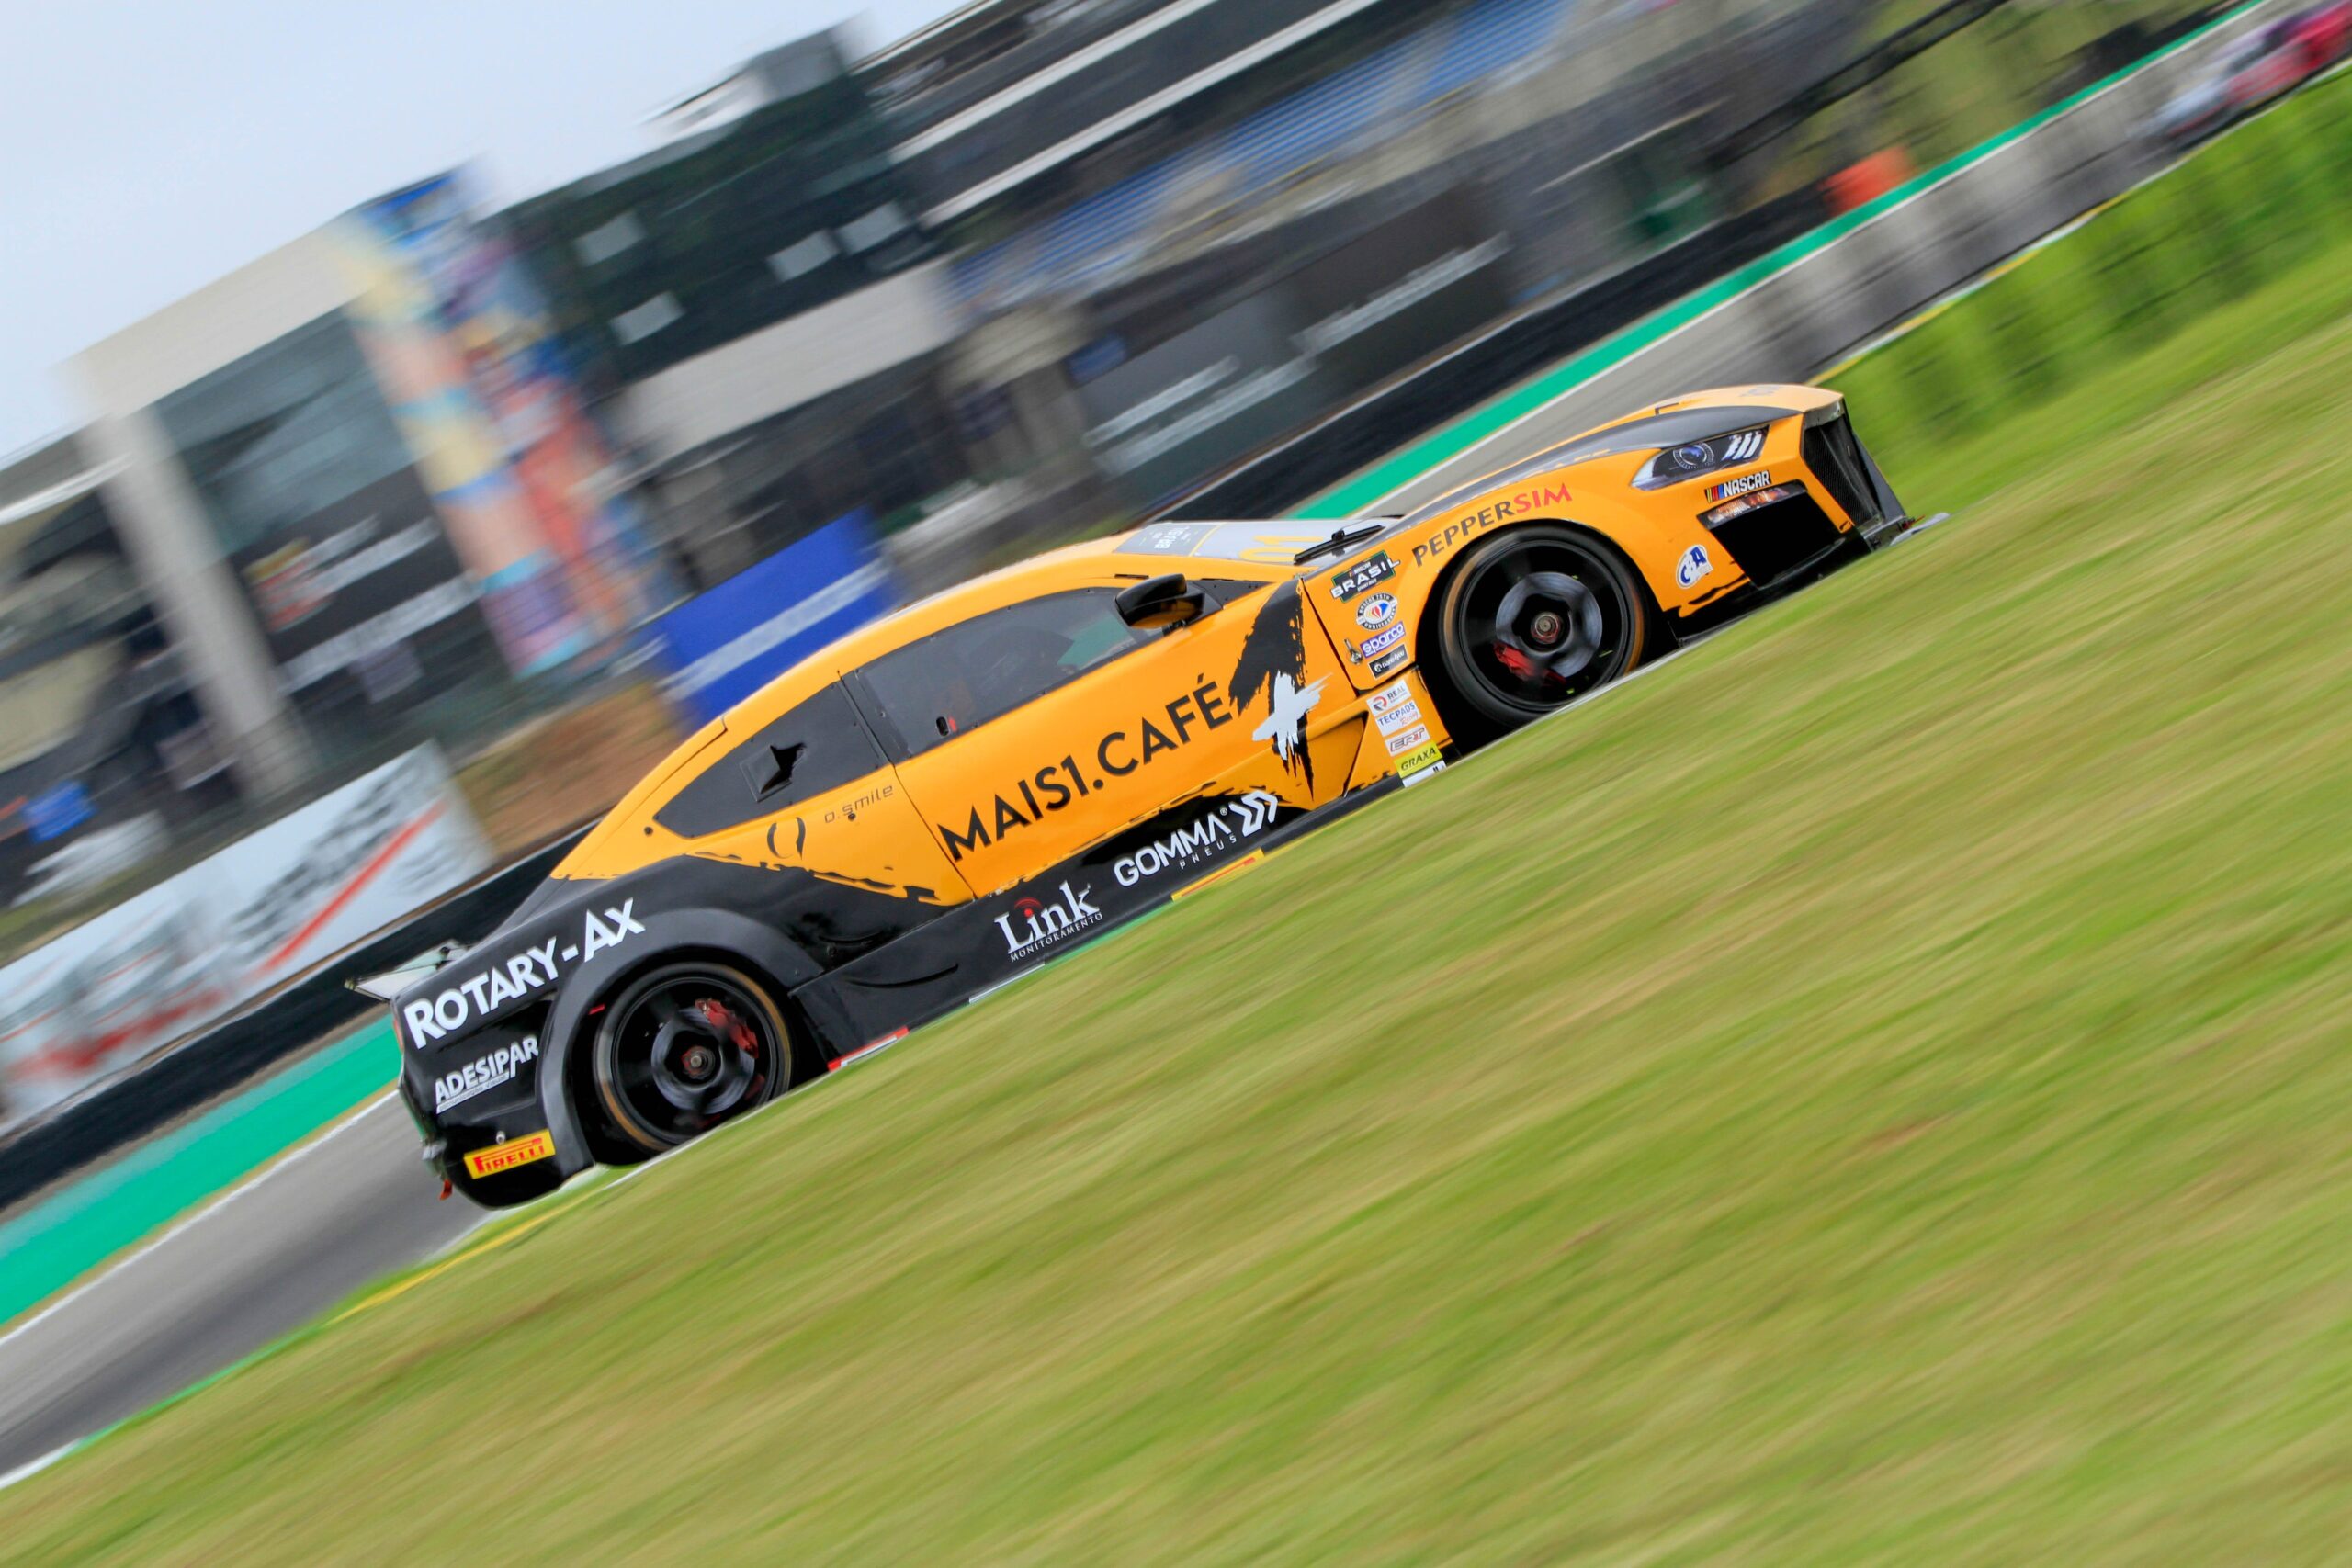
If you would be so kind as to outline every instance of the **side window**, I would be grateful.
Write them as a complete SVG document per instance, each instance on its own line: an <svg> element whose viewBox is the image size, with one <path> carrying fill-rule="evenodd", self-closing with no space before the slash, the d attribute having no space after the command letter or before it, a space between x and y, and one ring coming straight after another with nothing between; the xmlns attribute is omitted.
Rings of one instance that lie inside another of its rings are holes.
<svg viewBox="0 0 2352 1568"><path fill-rule="evenodd" d="M861 673L882 716L910 758L1055 690L1080 674L1156 637L1158 634L1127 627L1115 611L1116 589L1100 588L1052 594L990 612L887 654L865 666Z"/></svg>
<svg viewBox="0 0 2352 1568"><path fill-rule="evenodd" d="M841 787L883 766L883 760L841 685L829 684L704 768L655 813L655 822L682 837L699 838L782 811L806 798Z"/></svg>

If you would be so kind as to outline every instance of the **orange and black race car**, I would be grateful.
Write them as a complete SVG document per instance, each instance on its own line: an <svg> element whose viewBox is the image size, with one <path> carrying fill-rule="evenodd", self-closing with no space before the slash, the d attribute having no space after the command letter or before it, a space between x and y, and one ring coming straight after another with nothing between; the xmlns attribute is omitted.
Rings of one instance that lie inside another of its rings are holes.
<svg viewBox="0 0 2352 1568"><path fill-rule="evenodd" d="M402 1089L436 1168L480 1202L505 1204L545 1191L592 1163L639 1161L902 1036L906 1032L1389 789L1426 780L1463 750L1562 707L1698 628L1899 536L1910 522L1855 435L1837 394L1791 385L1681 397L1577 437L1403 516L1334 523L1164 523L1041 557L897 612L797 665L684 744L616 806L492 937L388 994L403 1049Z"/></svg>

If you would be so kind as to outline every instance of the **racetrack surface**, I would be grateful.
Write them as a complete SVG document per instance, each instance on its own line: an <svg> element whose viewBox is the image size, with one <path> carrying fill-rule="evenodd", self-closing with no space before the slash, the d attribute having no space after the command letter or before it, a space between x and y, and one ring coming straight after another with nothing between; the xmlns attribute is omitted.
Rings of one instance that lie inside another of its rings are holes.
<svg viewBox="0 0 2352 1568"><path fill-rule="evenodd" d="M418 1162L416 1132L395 1100L381 1097L90 1280L0 1335L0 1476L7 1474L222 1371L380 1276L451 1246L487 1216L464 1201L436 1202L437 1189Z"/></svg>

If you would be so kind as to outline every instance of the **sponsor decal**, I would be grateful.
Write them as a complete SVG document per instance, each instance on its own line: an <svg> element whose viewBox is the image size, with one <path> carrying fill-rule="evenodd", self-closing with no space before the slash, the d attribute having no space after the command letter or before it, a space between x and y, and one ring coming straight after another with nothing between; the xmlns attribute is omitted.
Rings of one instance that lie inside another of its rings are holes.
<svg viewBox="0 0 2352 1568"><path fill-rule="evenodd" d="M1685 551L1678 564L1676 574L1679 584L1685 589L1690 588L1712 572L1713 565L1709 553L1703 546L1694 545Z"/></svg>
<svg viewBox="0 0 2352 1568"><path fill-rule="evenodd" d="M1355 614L1358 625L1366 631L1377 631L1394 620L1397 612L1397 603L1394 595L1384 592L1374 594L1357 606Z"/></svg>
<svg viewBox="0 0 2352 1568"><path fill-rule="evenodd" d="M988 807L974 807L962 828L942 823L941 834L951 861L958 862L969 852L989 847L1125 777L1162 756L1181 750L1208 732L1224 728L1239 716L1210 682L1139 717L1133 727L1111 730L1086 748L1040 768L1007 791L998 791Z"/></svg>
<svg viewBox="0 0 2352 1568"><path fill-rule="evenodd" d="M1133 887L1165 872L1192 869L1227 846L1257 835L1272 823L1281 805L1280 797L1262 790L1247 793L1240 800L1213 807L1190 826L1144 846L1114 863L1114 875L1122 887Z"/></svg>
<svg viewBox="0 0 2352 1568"><path fill-rule="evenodd" d="M1215 682L1206 681L1158 709L1142 714L1132 728L1114 729L993 795L988 805L972 807L960 827L951 819L937 824L944 850L956 863L970 852L1001 843L1009 836L1230 724L1263 696L1267 715L1252 730L1253 739L1269 743L1276 758L1312 786L1312 756L1306 743L1308 715L1318 705L1325 682L1307 682L1302 601L1297 579L1280 583L1258 612L1223 694Z"/></svg>
<svg viewBox="0 0 2352 1568"><path fill-rule="evenodd" d="M1179 556L1189 555L1206 540L1211 531L1210 525L1202 524L1165 523L1148 525L1131 536L1122 547L1126 553Z"/></svg>
<svg viewBox="0 0 2352 1568"><path fill-rule="evenodd" d="M1384 736L1392 735L1422 721L1423 716L1417 700L1402 682L1375 694L1368 705L1377 729Z"/></svg>
<svg viewBox="0 0 2352 1568"><path fill-rule="evenodd" d="M1489 503L1474 513L1464 514L1415 546L1410 559L1418 567L1442 558L1454 547L1501 522L1548 515L1572 502L1568 487L1561 484L1534 484Z"/></svg>
<svg viewBox="0 0 2352 1568"><path fill-rule="evenodd" d="M1707 501L1714 502L1734 498L1770 486L1772 481L1769 471L1760 470L1745 476L1709 486L1704 492Z"/></svg>
<svg viewBox="0 0 2352 1568"><path fill-rule="evenodd" d="M996 917L995 923L1006 942L1010 961L1018 962L1032 958L1102 922L1103 915L1091 901L1091 888L1074 889L1066 880L1059 885L1060 899L1049 902L1030 896L1017 900L1008 913Z"/></svg>
<svg viewBox="0 0 2352 1568"><path fill-rule="evenodd" d="M1443 770L1444 765L1439 747L1431 744L1396 759L1396 768L1406 785L1409 786Z"/></svg>
<svg viewBox="0 0 2352 1568"><path fill-rule="evenodd" d="M1351 646L1351 658L1357 662L1362 662L1398 646L1404 639L1407 628L1400 621L1367 638L1362 644Z"/></svg>
<svg viewBox="0 0 2352 1568"><path fill-rule="evenodd" d="M1425 724L1417 724L1407 729L1385 738L1385 749L1393 758L1419 750L1430 744L1430 731Z"/></svg>
<svg viewBox="0 0 2352 1568"><path fill-rule="evenodd" d="M1396 569L1394 561L1385 549L1340 572L1330 582L1331 596L1339 602L1347 603L1394 576Z"/></svg>
<svg viewBox="0 0 2352 1568"><path fill-rule="evenodd" d="M567 942L559 935L505 958L496 959L433 997L406 1001L400 1012L413 1047L419 1048L460 1031L509 1003L537 995L552 986L568 966L582 965L601 952L622 945L629 935L642 933L645 928L633 917L633 898L601 911L586 910L580 942Z"/></svg>
<svg viewBox="0 0 2352 1568"><path fill-rule="evenodd" d="M1375 678L1385 676L1403 667L1409 660L1409 650L1400 648L1372 660L1369 666L1371 674Z"/></svg>
<svg viewBox="0 0 2352 1568"><path fill-rule="evenodd" d="M436 1115L494 1088L514 1080L522 1066L539 1058L539 1042L537 1036L527 1036L516 1043L500 1047L485 1056L435 1079L435 1109Z"/></svg>
<svg viewBox="0 0 2352 1568"><path fill-rule="evenodd" d="M555 1147L550 1132L540 1131L520 1138L501 1143L468 1155L465 1163L470 1176L480 1179L554 1156Z"/></svg>

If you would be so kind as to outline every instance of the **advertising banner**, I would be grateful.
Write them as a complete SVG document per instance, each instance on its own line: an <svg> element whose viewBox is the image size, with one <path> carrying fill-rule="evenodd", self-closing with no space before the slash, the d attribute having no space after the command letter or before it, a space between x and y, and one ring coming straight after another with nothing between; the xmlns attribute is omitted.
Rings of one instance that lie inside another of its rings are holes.
<svg viewBox="0 0 2352 1568"><path fill-rule="evenodd" d="M0 1125L64 1100L489 870L492 853L436 749L426 746L274 822L0 969Z"/></svg>
<svg viewBox="0 0 2352 1568"><path fill-rule="evenodd" d="M507 243L474 224L466 182L455 173L433 178L359 208L328 229L357 295L348 310L399 428L481 598L481 606L514 672L530 674L603 652L669 595L634 503L619 490L616 460L561 351L546 302Z"/></svg>
<svg viewBox="0 0 2352 1568"><path fill-rule="evenodd" d="M698 726L716 717L800 660L893 608L897 595L887 566L879 559L868 514L862 510L837 520L737 576L662 615L650 626L656 657L666 672L665 689Z"/></svg>

